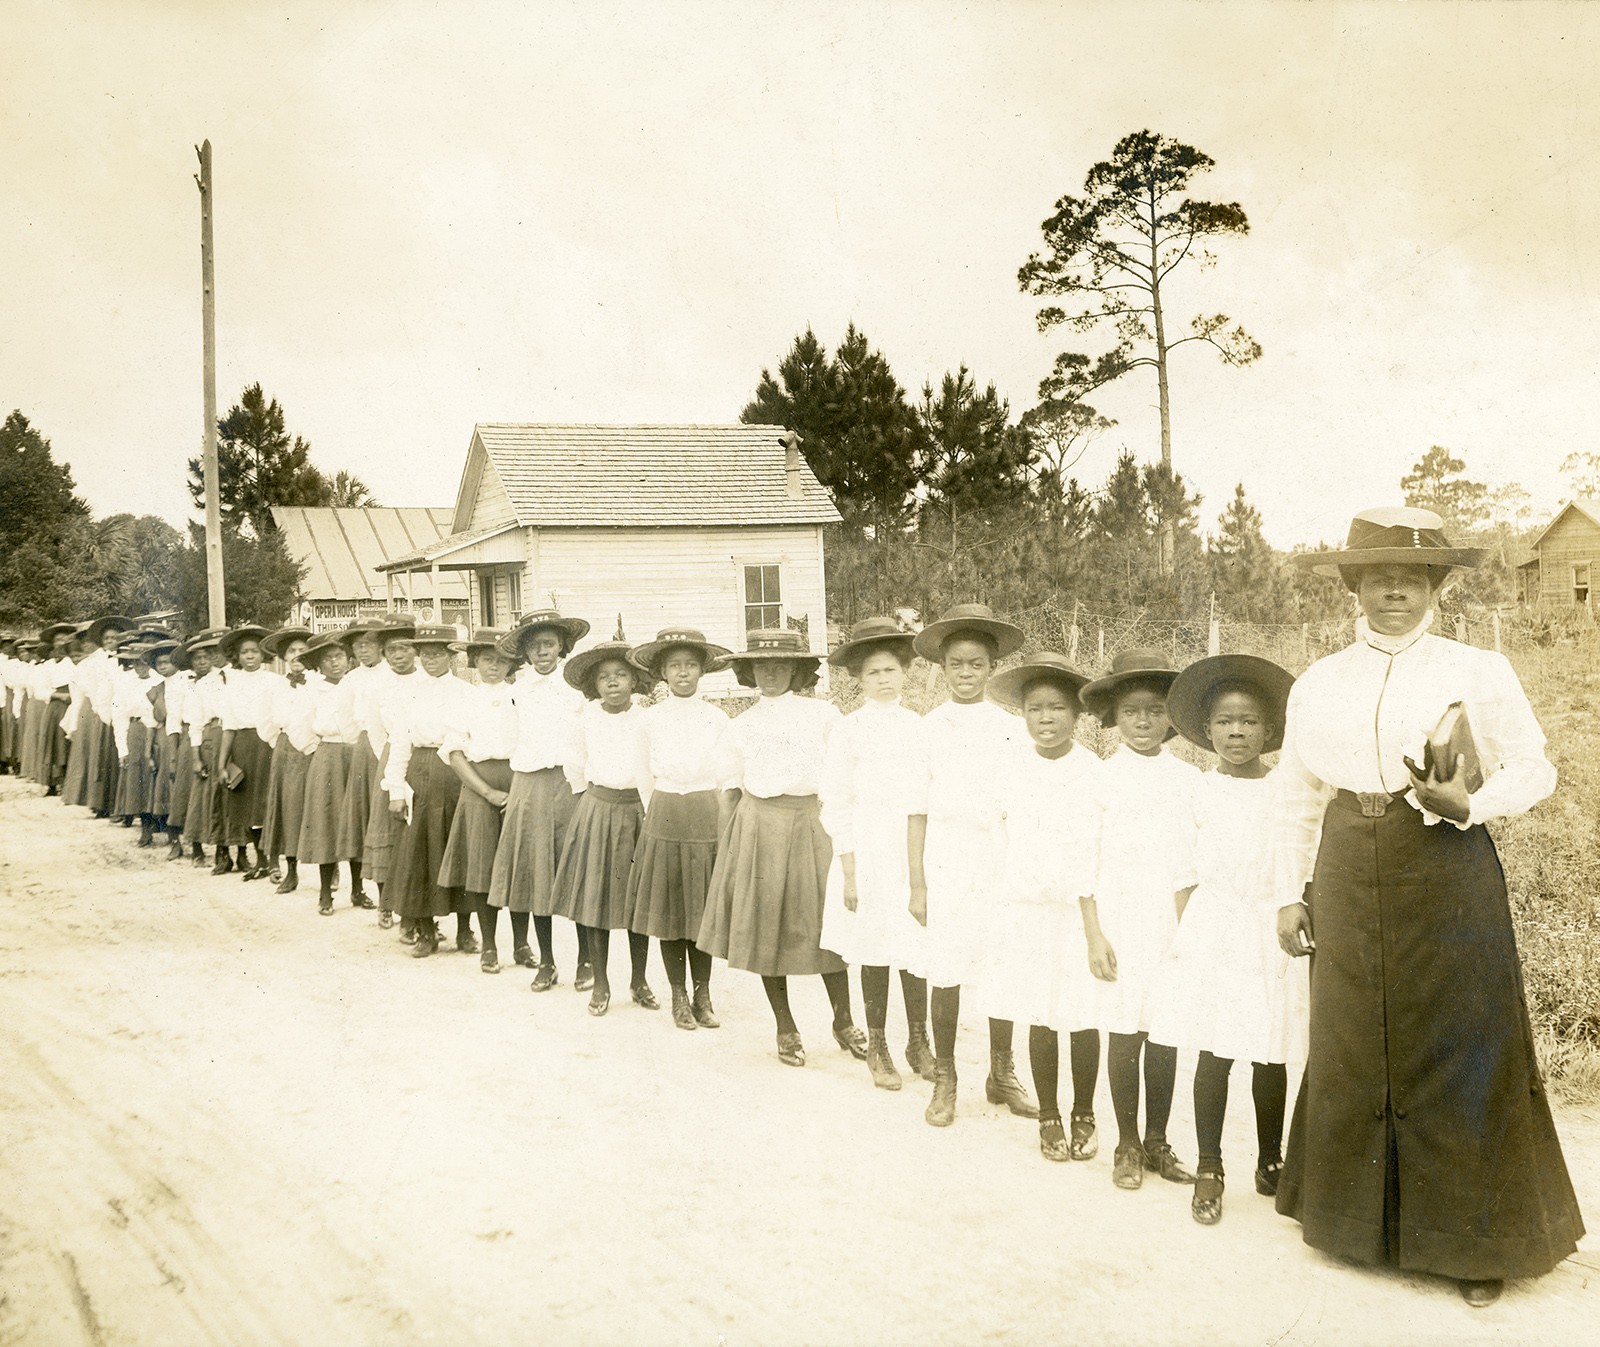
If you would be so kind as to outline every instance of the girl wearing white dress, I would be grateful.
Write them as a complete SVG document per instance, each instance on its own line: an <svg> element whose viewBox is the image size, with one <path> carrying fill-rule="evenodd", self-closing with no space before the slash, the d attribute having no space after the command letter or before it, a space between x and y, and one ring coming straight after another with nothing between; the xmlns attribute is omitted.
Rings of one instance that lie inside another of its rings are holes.
<svg viewBox="0 0 1600 1347"><path fill-rule="evenodd" d="M1150 1030L1150 1042L1199 1054L1193 1085L1198 1158L1191 1208L1195 1221L1210 1226L1220 1220L1224 1177L1221 1148L1230 1072L1235 1060L1251 1061L1258 1141L1257 1190L1272 1196L1280 1170L1289 1059L1304 1060L1305 968L1277 947L1272 827L1276 790L1261 755L1281 748L1291 675L1271 661L1243 654L1204 658L1183 671L1168 692L1168 714L1185 738L1218 756L1215 769L1202 777L1195 793L1197 886L1182 909L1178 930L1156 990Z"/></svg>
<svg viewBox="0 0 1600 1347"><path fill-rule="evenodd" d="M285 627L270 634L262 640L263 653L284 663L283 679L275 691L264 736L272 751L267 812L262 834L262 847L272 875L277 875L280 856L287 865L274 891L284 895L298 888L298 841L303 819L306 779L309 766L307 751L317 675L308 673L300 658L313 634L305 627Z"/></svg>
<svg viewBox="0 0 1600 1347"><path fill-rule="evenodd" d="M223 844L236 850L236 866L246 881L264 877L270 872L261 845L261 833L265 823L272 751L260 734L270 723L272 701L282 677L264 666L261 639L269 633L260 626L245 624L228 632L220 642L221 653L238 665L228 676L220 702L222 730L217 760L218 779L223 783ZM241 770L244 778L236 787L226 788L231 768ZM246 847L254 848L254 863L246 860Z"/></svg>
<svg viewBox="0 0 1600 1347"><path fill-rule="evenodd" d="M875 617L858 623L828 660L861 682L865 699L831 733L820 782L821 820L833 843L820 943L859 971L868 1036L867 1066L876 1087L898 1091L903 1084L888 1049L886 1031L890 967L900 967L908 1024L926 1024L927 983L906 967L920 962L921 926L911 914L907 842L909 817L926 814L926 769L920 717L901 704L899 696L912 655L912 636L887 617Z"/></svg>
<svg viewBox="0 0 1600 1347"><path fill-rule="evenodd" d="M295 844L297 858L319 868L319 915L333 914L333 883L340 860L352 860L339 847L340 818L351 772L356 732L351 714L348 682L352 660L346 632L328 632L315 637L300 654L301 663L320 677L309 686L312 702L306 751L310 758L300 832ZM352 906L372 906L372 902L363 894L352 892ZM359 858L352 861L353 872L359 875Z"/></svg>
<svg viewBox="0 0 1600 1347"><path fill-rule="evenodd" d="M1082 903L1092 900L1097 879L1103 805L1100 787L1105 765L1089 750L1073 742L1080 709L1079 692L1088 680L1060 655L1046 651L996 675L986 689L992 701L1021 713L1033 748L1008 762L998 788L1004 858L1002 876L990 913L989 962L983 982L989 1008L1007 1021L1028 1023L1030 1061L1038 1101L1041 1153L1052 1162L1073 1159L1058 1100L1059 1037L1092 1032L1096 1007L1092 977L1079 954L1083 939Z"/></svg>
<svg viewBox="0 0 1600 1347"><path fill-rule="evenodd" d="M1147 1169L1176 1184L1193 1182L1165 1136L1176 1081L1176 1049L1148 1043L1152 996L1174 934L1183 895L1195 884L1193 795L1201 773L1162 747L1174 733L1166 712L1166 694L1178 674L1161 651L1130 650L1117 653L1109 673L1084 687L1080 700L1109 728L1116 728L1124 742L1104 763L1105 808L1096 893L1082 905L1090 966L1097 980L1097 1025L1109 1034L1107 1071L1119 1133L1112 1178L1120 1188L1138 1189ZM1138 1124L1141 1055L1145 1090L1145 1123L1142 1140ZM1093 1134L1094 1120L1074 1115L1072 1132Z"/></svg>
<svg viewBox="0 0 1600 1347"><path fill-rule="evenodd" d="M353 906L370 909L377 905L364 891L364 867L366 832L381 772L379 746L371 741L368 705L391 673L384 660L381 630L405 622L406 614L390 613L381 618L357 619L341 635L350 653L351 663L339 701L345 710L353 735L345 793L341 804L335 845L340 857L350 864ZM392 927L392 913L386 910L380 916L379 927Z"/></svg>
<svg viewBox="0 0 1600 1347"><path fill-rule="evenodd" d="M668 696L641 711L640 789L649 803L629 877L627 921L629 931L658 939L671 990L673 1023L683 1030L721 1027L709 997L712 957L696 945L717 853L719 768L725 753L724 741L731 723L726 713L697 695L701 677L731 653L723 647L711 644L697 628L677 627L660 630L655 640L638 647L630 658L648 679L665 683ZM687 985L686 966L693 983L692 999Z"/></svg>

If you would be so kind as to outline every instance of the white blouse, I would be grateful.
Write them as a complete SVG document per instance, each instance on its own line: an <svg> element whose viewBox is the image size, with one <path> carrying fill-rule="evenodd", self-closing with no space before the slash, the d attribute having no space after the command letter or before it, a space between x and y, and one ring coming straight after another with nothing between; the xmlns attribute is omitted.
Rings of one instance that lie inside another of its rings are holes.
<svg viewBox="0 0 1600 1347"><path fill-rule="evenodd" d="M678 795L717 790L719 785L718 766L725 754L724 740L732 724L726 712L697 696L682 697L672 695L642 710L642 759L639 770L641 796L647 791Z"/></svg>
<svg viewBox="0 0 1600 1347"><path fill-rule="evenodd" d="M859 812L889 820L927 813L928 774L921 718L897 701L885 705L869 699L839 722L830 735L819 783L822 823L839 855L855 851L855 823Z"/></svg>
<svg viewBox="0 0 1600 1347"><path fill-rule="evenodd" d="M437 749L443 744L451 724L462 718L461 704L469 690L469 685L449 671L435 678L419 668L412 675L396 676L381 702L389 752L382 783L392 800L409 799L406 777L413 751L420 749Z"/></svg>
<svg viewBox="0 0 1600 1347"><path fill-rule="evenodd" d="M1137 899L1167 898L1196 884L1195 857L1196 829L1194 800L1204 774L1165 748L1153 755L1142 755L1124 744L1102 763L1101 784L1104 806L1096 897L1118 893Z"/></svg>
<svg viewBox="0 0 1600 1347"><path fill-rule="evenodd" d="M560 664L550 675L541 675L528 666L520 670L512 687L512 704L516 711L518 728L516 747L510 762L513 772L529 773L563 766L572 752L577 720L584 706L584 696L565 681Z"/></svg>
<svg viewBox="0 0 1600 1347"><path fill-rule="evenodd" d="M112 681L117 671L114 659L102 649L91 652L78 667L77 676L78 682L93 711L104 721L109 721L111 712Z"/></svg>
<svg viewBox="0 0 1600 1347"><path fill-rule="evenodd" d="M1284 748L1273 776L1279 783L1277 894L1281 905L1299 901L1312 873L1324 810L1335 789L1399 795L1432 826L1442 821L1417 802L1403 758L1421 764L1424 742L1452 702L1464 702L1486 780L1471 797L1469 818L1459 829L1522 813L1552 793L1557 772L1544 753L1546 740L1517 677L1504 655L1426 634L1426 621L1406 638L1389 639L1374 635L1361 619L1353 644L1316 662L1299 678L1289 696Z"/></svg>
<svg viewBox="0 0 1600 1347"><path fill-rule="evenodd" d="M129 752L129 726L136 720L152 731L158 724L150 698L159 686L160 680L154 677L142 678L130 669L118 669L112 681L111 718L118 757L125 757Z"/></svg>
<svg viewBox="0 0 1600 1347"><path fill-rule="evenodd" d="M991 702L961 703L949 699L926 713L921 721L928 775L926 801L929 820L964 821L988 828L998 822L1000 807L997 793L1005 775L1020 753L1033 751L1021 718Z"/></svg>
<svg viewBox="0 0 1600 1347"><path fill-rule="evenodd" d="M198 750L201 746L205 728L214 720L220 719L222 698L226 690L226 675L223 669L215 668L203 677L195 681L186 698L186 712L189 720L191 745Z"/></svg>
<svg viewBox="0 0 1600 1347"><path fill-rule="evenodd" d="M238 669L229 670L220 703L220 715L224 731L255 730L259 733L270 727L272 702L283 680L282 676L262 666L251 673Z"/></svg>
<svg viewBox="0 0 1600 1347"><path fill-rule="evenodd" d="M465 684L468 693L458 701L459 717L450 727L438 753L447 764L454 752L461 752L469 762L509 760L516 750L518 738L518 721L512 698L514 685L503 681L497 684Z"/></svg>
<svg viewBox="0 0 1600 1347"><path fill-rule="evenodd" d="M1004 849L1004 891L1008 900L1023 903L1073 904L1095 895L1099 868L1104 801L1105 763L1083 745L1075 744L1062 758L1048 759L1031 748L1012 757L997 787Z"/></svg>
<svg viewBox="0 0 1600 1347"><path fill-rule="evenodd" d="M264 741L274 745L280 733L284 734L295 749L303 753L314 750L312 719L318 699L318 690L324 683L322 676L315 671L305 670L302 683L296 685L286 676L282 677L270 701L268 722L260 731Z"/></svg>
<svg viewBox="0 0 1600 1347"><path fill-rule="evenodd" d="M787 692L776 698L762 697L732 721L725 739L719 775L723 789L739 789L761 798L816 795L818 791L829 738L843 718L831 702Z"/></svg>
<svg viewBox="0 0 1600 1347"><path fill-rule="evenodd" d="M311 754L320 743L351 744L355 742L358 732L350 712L350 690L344 686L349 677L348 673L335 684L324 677L315 685L308 684L311 694L310 727L310 744L304 751Z"/></svg>
<svg viewBox="0 0 1600 1347"><path fill-rule="evenodd" d="M639 788L642 803L648 808L648 785L639 781L639 769L643 753L643 713L637 705L630 704L626 710L615 713L607 712L597 700L586 702L577 719L571 750L562 769L574 794L583 792L591 783L617 790Z"/></svg>
<svg viewBox="0 0 1600 1347"><path fill-rule="evenodd" d="M166 687L167 711L166 729L170 733L177 733L188 720L188 703L195 680L192 670L180 670L168 679Z"/></svg>

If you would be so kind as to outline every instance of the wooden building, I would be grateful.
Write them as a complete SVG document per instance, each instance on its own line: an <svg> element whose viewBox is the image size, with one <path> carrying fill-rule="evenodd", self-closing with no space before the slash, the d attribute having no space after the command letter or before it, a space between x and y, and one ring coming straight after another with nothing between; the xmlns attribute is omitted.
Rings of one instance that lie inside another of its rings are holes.
<svg viewBox="0 0 1600 1347"><path fill-rule="evenodd" d="M468 622L467 580L452 572L436 577L427 572L411 578L411 588L396 588L377 568L387 561L438 541L450 531L455 512L448 508L321 508L273 507L272 514L292 556L305 567L301 598L288 619L318 632L343 626L358 617L374 615L392 607L414 610L421 621Z"/></svg>
<svg viewBox="0 0 1600 1347"><path fill-rule="evenodd" d="M590 641L610 639L620 621L627 638L639 643L670 623L698 627L714 642L739 649L749 628L786 627L807 631L814 651L825 649L827 624L823 553L823 526L841 518L829 496L780 427L741 425L574 425L484 423L473 430L448 535L379 564L402 592L414 577L426 576L436 588L458 575L468 582L471 625L509 626L524 612L552 606L591 621Z"/></svg>
<svg viewBox="0 0 1600 1347"><path fill-rule="evenodd" d="M1592 582L1600 579L1600 499L1577 499L1564 506L1532 542L1533 557L1518 568L1520 596L1525 604L1594 608Z"/></svg>

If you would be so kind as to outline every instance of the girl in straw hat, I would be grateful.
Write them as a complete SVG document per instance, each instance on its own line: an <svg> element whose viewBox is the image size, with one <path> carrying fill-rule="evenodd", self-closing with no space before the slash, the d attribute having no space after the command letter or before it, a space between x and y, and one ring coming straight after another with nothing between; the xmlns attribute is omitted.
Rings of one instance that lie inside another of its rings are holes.
<svg viewBox="0 0 1600 1347"><path fill-rule="evenodd" d="M749 632L746 650L728 659L740 685L759 688L761 698L732 722L725 743L722 840L708 893L697 945L732 966L760 975L776 1021L778 1058L788 1066L804 1066L806 1054L789 1005L787 979L790 975L821 974L832 1006L834 1041L864 1061L867 1041L851 1016L848 977L843 961L819 945L831 846L821 822L817 793L828 742L841 717L832 703L800 695L815 685L820 659L810 654L801 634L784 629Z"/></svg>
<svg viewBox="0 0 1600 1347"><path fill-rule="evenodd" d="M1163 652L1133 649L1116 653L1110 672L1084 687L1080 700L1123 740L1104 765L1105 808L1095 896L1083 904L1089 964L1097 980L1097 1025L1108 1033L1107 1070L1119 1136L1113 1164L1113 1182L1120 1188L1138 1189L1147 1169L1174 1183L1192 1183L1192 1177L1179 1161L1165 1135L1176 1084L1177 1050L1147 1041L1153 994L1177 926L1178 912L1195 882L1193 798L1201 773L1165 749L1165 742L1176 734L1166 713L1167 692L1178 673ZM1073 1142L1094 1137L1094 1119L1073 1110ZM1143 1061L1145 1121L1142 1137L1138 1126L1141 1057Z"/></svg>
<svg viewBox="0 0 1600 1347"><path fill-rule="evenodd" d="M261 639L268 634L264 628L248 623L228 631L219 644L220 653L235 666L228 677L220 703L222 730L216 772L225 788L223 794L224 844L235 849L237 867L247 882L265 877L270 871L260 843L266 818L272 749L261 733L271 724L271 705L282 676L265 667ZM246 847L254 847L254 862L247 860ZM240 772L243 778L229 783Z"/></svg>
<svg viewBox="0 0 1600 1347"><path fill-rule="evenodd" d="M1491 1304L1505 1279L1540 1275L1572 1252L1584 1229L1558 1141L1532 1043L1503 871L1485 822L1522 813L1552 793L1556 777L1527 698L1506 658L1428 633L1448 569L1478 564L1480 552L1451 546L1436 515L1407 508L1366 511L1352 522L1346 548L1296 559L1342 577L1361 607L1353 644L1308 668L1289 697L1277 829L1280 940L1292 954L1315 948L1307 1064L1277 1195L1278 1210L1301 1221L1306 1242L1345 1258L1453 1277L1472 1306ZM1429 738L1458 703L1467 718L1458 745L1429 753Z"/></svg>
<svg viewBox="0 0 1600 1347"><path fill-rule="evenodd" d="M1271 1196L1280 1170L1289 1059L1304 1060L1305 972L1276 946L1271 829L1276 789L1261 755L1281 748L1286 703L1294 678L1271 661L1247 655L1220 655L1190 664L1171 685L1167 700L1169 717L1185 738L1217 756L1216 768L1202 777L1195 795L1197 886L1184 905L1166 966L1157 982L1151 1015L1150 1042L1199 1055L1193 1085L1198 1161L1191 1209L1196 1222L1211 1226L1221 1219L1224 1178L1221 1147L1230 1072L1235 1060L1251 1061L1258 1142L1257 1190Z"/></svg>
<svg viewBox="0 0 1600 1347"><path fill-rule="evenodd" d="M339 846L339 822L352 768L352 754L356 733L350 714L350 698L342 691L352 663L347 632L327 632L314 637L300 654L300 663L319 677L308 685L310 702L309 733L301 749L309 756L299 834L295 842L295 857L319 870L319 915L331 915L333 908L333 886L340 860L352 862L353 876L360 873L359 861L344 853ZM352 894L352 906L369 906L372 900Z"/></svg>
<svg viewBox="0 0 1600 1347"><path fill-rule="evenodd" d="M531 986L534 992L546 992L559 983L553 948L554 881L576 800L562 768L571 750L575 723L584 699L562 676L562 661L589 630L589 622L549 609L524 615L501 648L523 662L511 693L517 720L516 746L511 758L512 779L490 880L489 901L495 907L509 908L515 946L525 946L531 916L540 958ZM579 992L593 988L593 976L580 931L574 985Z"/></svg>
<svg viewBox="0 0 1600 1347"><path fill-rule="evenodd" d="M287 862L275 891L284 895L298 888L298 839L301 831L309 760L306 749L311 737L310 721L319 677L305 668L300 659L312 633L304 627L284 627L262 639L263 653L284 663L283 677L275 687L269 706L269 720L262 730L263 739L272 747L268 802L261 844L268 861L269 875L278 875L280 856Z"/></svg>
<svg viewBox="0 0 1600 1347"><path fill-rule="evenodd" d="M889 617L860 621L828 659L831 664L845 669L861 683L865 700L832 731L820 781L821 820L833 844L820 940L823 948L858 966L868 1037L867 1066L876 1087L899 1091L902 1082L889 1051L886 1035L890 967L921 964L921 927L911 914L907 843L909 817L926 813L926 765L920 718L899 702L906 671L913 657L912 636ZM902 990L909 1024L926 1023L926 983L914 974L902 971ZM921 1047L931 1069L931 1055L924 1040Z"/></svg>
<svg viewBox="0 0 1600 1347"><path fill-rule="evenodd" d="M1088 680L1057 653L1043 652L995 675L986 688L991 700L1021 715L1033 748L1008 764L998 787L1003 866L990 917L987 972L981 979L984 998L994 1013L1029 1025L1029 1057L1038 1098L1040 1152L1052 1162L1073 1159L1058 1101L1059 1036L1093 1033L1094 997L1091 975L1079 955L1083 938L1082 903L1092 899L1097 878L1103 803L1100 786L1105 767L1092 752L1074 743L1080 690ZM1074 1112L1092 1103L1093 1076L1074 1079Z"/></svg>
<svg viewBox="0 0 1600 1347"><path fill-rule="evenodd" d="M643 752L642 713L633 703L638 677L627 641L604 642L568 659L563 670L565 680L588 700L577 719L563 771L577 800L554 883L554 910L576 924L594 972L589 1014L599 1017L608 1011L611 993L608 970L609 937L612 930L627 930L631 964L630 990L634 1003L650 1011L660 1007L646 979L649 936L628 928L628 880L648 799L648 783L641 784Z"/></svg>
<svg viewBox="0 0 1600 1347"><path fill-rule="evenodd" d="M391 809L392 800L381 784L388 774L390 741L413 684L427 677L418 664L418 651L412 639L418 626L410 614L392 614L389 624L373 632L383 651L384 672L364 685L358 693L362 727L378 764L378 776L373 786L368 814L362 833L362 875L377 885L380 930L393 927L396 907L387 887L399 817ZM416 922L401 918L401 942L413 945L416 939Z"/></svg>
<svg viewBox="0 0 1600 1347"><path fill-rule="evenodd" d="M186 645L195 679L184 700L191 750L191 777L190 796L185 814L183 839L189 844L192 864L199 868L206 863L204 847L213 841L220 810L218 795L221 789L216 772L216 757L221 738L220 703L226 676L218 644L227 629L207 629L190 638ZM225 848L221 848L216 858L218 867L232 868Z"/></svg>
<svg viewBox="0 0 1600 1347"><path fill-rule="evenodd" d="M516 747L517 722L509 677L518 662L500 650L498 642L508 634L504 629L482 628L451 649L468 657L477 675L478 684L466 684L466 694L456 702L457 716L448 727L440 752L461 782L460 796L439 874L440 886L462 890L477 914L482 944L480 966L484 974L500 972L497 945L498 910L487 899L511 784L510 759ZM514 944L513 958L519 966L534 966L524 918L521 941Z"/></svg>
<svg viewBox="0 0 1600 1347"><path fill-rule="evenodd" d="M172 862L183 857L182 835L193 785L193 753L188 734L189 703L195 679L188 641L181 641L169 656L176 672L166 682L167 734L171 759L171 794L166 822L169 844L167 859Z"/></svg>
<svg viewBox="0 0 1600 1347"><path fill-rule="evenodd" d="M110 813L129 827L136 818L141 824L140 847L152 845L150 810L154 770L153 749L158 722L150 697L158 686L147 658L152 646L131 640L118 649L119 669L111 691L112 726L119 766L117 790Z"/></svg>
<svg viewBox="0 0 1600 1347"><path fill-rule="evenodd" d="M336 703L352 747L350 765L336 833L336 850L350 864L353 906L366 909L377 906L365 891L364 863L367 823L372 814L381 770L378 755L382 744L372 742L374 729L382 737L381 724L376 724L372 703L392 673L384 658L381 632L386 628L399 628L410 619L408 614L388 613L382 617L353 620L342 635L352 661ZM393 915L385 909L379 919L380 928L392 927Z"/></svg>
<svg viewBox="0 0 1600 1347"><path fill-rule="evenodd" d="M641 711L640 792L649 803L629 877L626 916L629 931L658 939L671 990L673 1023L682 1030L720 1027L709 994L712 958L696 944L717 852L718 822L718 769L725 752L724 741L731 723L725 712L697 696L702 675L718 666L730 652L709 642L696 628L678 627L660 630L655 640L634 649L631 658L648 679L665 683L668 696ZM687 984L686 967L693 980L692 998Z"/></svg>
<svg viewBox="0 0 1600 1347"><path fill-rule="evenodd" d="M959 604L917 634L914 651L940 668L951 697L922 717L927 765L927 812L907 822L912 915L926 926L920 972L933 987L934 1090L924 1118L931 1126L949 1126L955 1121L957 1088L954 1052L963 985L970 985L987 961L989 917L1002 860L998 787L1010 765L1025 749L1025 735L1017 719L984 697L998 660L1015 653L1023 643L1022 630L997 618L985 604ZM1013 1057L1014 1025L1009 1019L989 1018L990 1068L985 1096L1020 1117L1036 1118L1039 1112L1016 1076Z"/></svg>

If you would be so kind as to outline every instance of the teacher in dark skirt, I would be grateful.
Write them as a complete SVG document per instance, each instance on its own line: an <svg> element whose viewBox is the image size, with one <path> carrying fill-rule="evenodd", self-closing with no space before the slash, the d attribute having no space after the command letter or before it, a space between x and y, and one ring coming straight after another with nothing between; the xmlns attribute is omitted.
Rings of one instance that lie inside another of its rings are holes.
<svg viewBox="0 0 1600 1347"><path fill-rule="evenodd" d="M1549 795L1556 784L1542 732L1511 665L1500 655L1429 634L1436 603L1451 568L1477 566L1480 552L1450 546L1437 515L1415 508L1366 510L1352 522L1346 547L1295 559L1344 581L1361 607L1353 644L1311 666L1293 688L1279 768L1280 941L1290 954L1312 954L1310 1047L1277 1196L1278 1211L1301 1221L1306 1243L1351 1260L1454 1278L1468 1305L1485 1306L1498 1297L1504 1279L1540 1276L1572 1252L1583 1228L1536 1062L1502 869L1485 822L1522 813ZM1470 794L1463 762L1425 764L1423 745L1454 702L1465 707L1485 780Z"/></svg>

